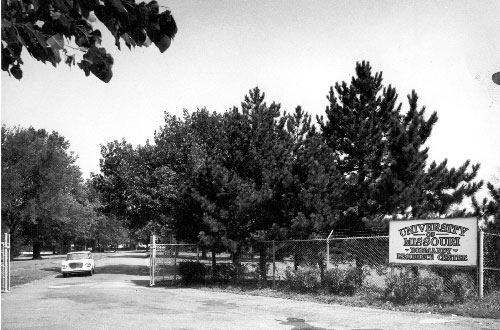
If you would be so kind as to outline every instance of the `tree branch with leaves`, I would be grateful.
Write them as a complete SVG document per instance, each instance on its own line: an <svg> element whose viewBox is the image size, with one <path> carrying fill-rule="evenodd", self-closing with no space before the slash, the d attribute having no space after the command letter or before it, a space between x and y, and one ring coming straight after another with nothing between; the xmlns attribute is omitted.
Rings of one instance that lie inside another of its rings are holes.
<svg viewBox="0 0 500 330"><path fill-rule="evenodd" d="M2 18L2 70L7 72L17 79L21 79L23 75L21 53L24 48L35 59L44 63L49 62L55 67L62 61L61 52L65 63L71 66L76 64L89 77L90 73L107 83L112 77L113 57L101 46L102 32L92 26L97 17L115 37L115 44L120 50L120 40L124 41L127 47L147 47L153 43L162 53L168 49L177 32L177 26L170 10L161 8L156 1L136 3L131 0L2 0L1 14ZM76 63L76 52L82 53L82 60Z"/></svg>

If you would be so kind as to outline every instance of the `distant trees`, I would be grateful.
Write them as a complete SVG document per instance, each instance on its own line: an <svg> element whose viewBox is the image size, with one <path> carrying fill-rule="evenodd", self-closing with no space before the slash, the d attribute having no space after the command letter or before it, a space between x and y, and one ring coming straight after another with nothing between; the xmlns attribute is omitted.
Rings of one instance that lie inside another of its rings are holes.
<svg viewBox="0 0 500 330"><path fill-rule="evenodd" d="M100 205L97 200L91 198L91 193L83 182L79 168L75 164L75 158L69 150L69 142L56 132L50 133L42 129L13 127L2 126L1 138L2 182L1 196L2 206L2 232L10 232L15 254L22 245L32 244L33 258L39 258L42 248L63 251L68 251L71 243L79 243L83 246L92 241L97 221L106 222L99 210ZM115 226L113 232L118 231Z"/></svg>
<svg viewBox="0 0 500 330"><path fill-rule="evenodd" d="M77 57L82 59L77 65L87 76L91 73L106 83L112 78L112 67L114 60L101 45L102 33L91 25L97 17L114 36L116 45L120 50L120 38L124 41L127 47L143 46L147 47L153 42L162 53L168 48L177 32L177 27L174 19L169 10L161 10L157 1L143 2L137 4L132 0L71 0L46 1L28 0L2 0L1 6L2 26L2 70L11 74L17 79L21 79L23 74L21 67L23 63L21 56L23 47L34 58L44 63L48 62L55 66L61 62L63 54L65 64L75 65Z"/></svg>
<svg viewBox="0 0 500 330"><path fill-rule="evenodd" d="M69 222L69 215L85 218L86 209L78 199L81 178L79 170L74 165L75 160L72 154L68 152L69 143L55 132L49 133L43 130L17 128L9 129L2 125L2 217L4 225L14 236L13 240L24 238L33 245L34 258L39 258L44 238L51 237L63 232L62 224Z"/></svg>

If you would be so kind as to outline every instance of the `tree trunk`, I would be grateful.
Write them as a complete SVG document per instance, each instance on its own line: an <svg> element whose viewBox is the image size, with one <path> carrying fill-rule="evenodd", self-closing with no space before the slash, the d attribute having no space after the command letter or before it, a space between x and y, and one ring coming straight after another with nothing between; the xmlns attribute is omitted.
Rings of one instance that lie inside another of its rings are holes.
<svg viewBox="0 0 500 330"><path fill-rule="evenodd" d="M69 243L66 241L64 241L63 244L63 251L61 251L65 254L69 252L69 247L68 249Z"/></svg>
<svg viewBox="0 0 500 330"><path fill-rule="evenodd" d="M294 254L294 270L297 271L300 263L300 254L296 251Z"/></svg>
<svg viewBox="0 0 500 330"><path fill-rule="evenodd" d="M37 237L36 237L33 242L33 259L41 259L41 252L42 244L39 238Z"/></svg>
<svg viewBox="0 0 500 330"><path fill-rule="evenodd" d="M357 286L361 286L362 285L363 277L362 278L363 270L363 263L362 259L358 254L356 257L356 277L355 282Z"/></svg>
<svg viewBox="0 0 500 330"><path fill-rule="evenodd" d="M238 245L236 251L232 253L232 262L234 266L238 266L240 265L241 253L241 248L239 244Z"/></svg>
<svg viewBox="0 0 500 330"><path fill-rule="evenodd" d="M205 246L202 246L201 248L202 252L201 257L202 260L206 260L207 258L207 250Z"/></svg>
<svg viewBox="0 0 500 330"><path fill-rule="evenodd" d="M259 254L259 258L260 282L261 286L266 287L267 287L267 251L264 243L260 245Z"/></svg>
<svg viewBox="0 0 500 330"><path fill-rule="evenodd" d="M232 257L232 263L236 270L236 279L240 278L240 275L242 275L241 270L241 266L240 268L241 262L241 247L239 243L235 252L233 252Z"/></svg>
<svg viewBox="0 0 500 330"><path fill-rule="evenodd" d="M318 264L320 271L320 282L322 286L324 284L325 270L325 264L323 260L318 260Z"/></svg>
<svg viewBox="0 0 500 330"><path fill-rule="evenodd" d="M214 246L212 249L212 267L215 268L216 266L216 250Z"/></svg>

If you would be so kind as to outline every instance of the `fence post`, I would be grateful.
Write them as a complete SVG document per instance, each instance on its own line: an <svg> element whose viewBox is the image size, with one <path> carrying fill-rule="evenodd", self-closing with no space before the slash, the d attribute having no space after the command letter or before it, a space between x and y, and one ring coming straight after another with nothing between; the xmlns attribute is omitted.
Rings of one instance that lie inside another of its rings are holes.
<svg viewBox="0 0 500 330"><path fill-rule="evenodd" d="M275 288L275 274L276 270L275 257L275 242L273 239L272 244L273 261L273 279L272 286L274 290Z"/></svg>
<svg viewBox="0 0 500 330"><path fill-rule="evenodd" d="M330 260L330 251L329 244L330 238L333 233L333 231L332 229L329 235L326 240L326 270L330 269L329 268Z"/></svg>
<svg viewBox="0 0 500 330"><path fill-rule="evenodd" d="M478 295L480 299L482 299L484 294L483 290L484 278L484 250L483 252L484 246L484 234L482 230L479 230L479 237L478 258Z"/></svg>
<svg viewBox="0 0 500 330"><path fill-rule="evenodd" d="M199 262L199 247L197 244L196 253L196 261Z"/></svg>

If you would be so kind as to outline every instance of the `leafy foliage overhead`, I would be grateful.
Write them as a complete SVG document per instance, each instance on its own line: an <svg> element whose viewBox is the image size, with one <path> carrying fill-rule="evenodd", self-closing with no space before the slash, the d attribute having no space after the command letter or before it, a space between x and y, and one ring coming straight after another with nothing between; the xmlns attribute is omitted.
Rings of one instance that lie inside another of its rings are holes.
<svg viewBox="0 0 500 330"><path fill-rule="evenodd" d="M109 82L112 77L113 58L104 48L100 47L102 34L98 29L94 29L91 23L96 21L96 16L108 29L114 37L116 46L120 49L120 37L124 41L128 48L139 46L147 47L153 42L162 53L168 49L178 30L174 19L169 10L161 11L157 1L136 3L131 0L2 0L2 70L10 73L17 79L21 79L23 74L21 67L23 63L20 55L24 47L32 57L44 63L49 62L55 66L62 61L61 56L61 50L64 55L66 64L75 66L75 54L69 54L68 48L73 48L83 53L83 58L77 65L87 76L91 73L104 82ZM66 39L72 40L77 47L69 46Z"/></svg>

